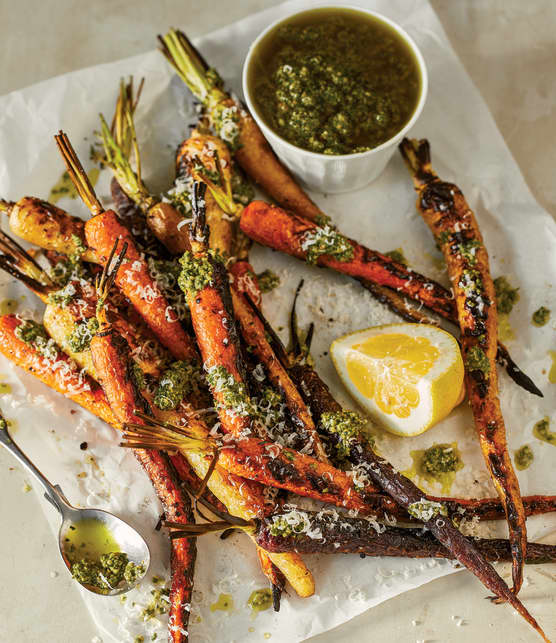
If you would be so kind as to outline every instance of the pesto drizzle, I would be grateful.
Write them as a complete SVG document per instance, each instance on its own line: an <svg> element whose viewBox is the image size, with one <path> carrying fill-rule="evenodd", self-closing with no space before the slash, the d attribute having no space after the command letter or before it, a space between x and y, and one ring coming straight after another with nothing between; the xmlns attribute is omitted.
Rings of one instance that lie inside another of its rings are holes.
<svg viewBox="0 0 556 643"><path fill-rule="evenodd" d="M342 235L329 225L321 227L317 227L307 230L301 241L301 248L306 254L305 259L308 264L316 264L318 259L322 254L333 258L341 262L347 262L352 260L354 256L354 250L348 239Z"/></svg>

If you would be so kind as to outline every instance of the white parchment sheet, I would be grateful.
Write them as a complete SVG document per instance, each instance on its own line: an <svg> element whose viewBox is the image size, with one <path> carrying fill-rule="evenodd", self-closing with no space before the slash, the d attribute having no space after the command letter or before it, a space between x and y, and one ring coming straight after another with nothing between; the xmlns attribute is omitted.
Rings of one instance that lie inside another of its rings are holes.
<svg viewBox="0 0 556 643"><path fill-rule="evenodd" d="M412 135L429 138L436 172L460 186L477 215L489 250L493 276L505 275L519 289L520 300L509 318L517 339L508 343L512 356L544 391L544 400L527 394L501 373L499 382L511 451L527 443L536 456L530 469L519 473L523 494L556 492L556 448L533 437L532 425L544 416L554 417L556 384L549 384L550 350L556 350L555 325L556 224L533 199L485 105L453 51L434 12L425 0L359 0L358 5L379 11L402 25L421 47L430 75L430 94L422 116ZM157 51L55 78L0 98L0 196L14 200L28 194L45 198L64 169L52 136L63 127L86 164L100 112L111 118L120 76L147 77L136 119L146 182L154 192L167 189L172 181L174 149L194 120L189 92ZM0 397L0 406L7 418L16 421L15 439L51 480L60 483L72 503L110 509L139 528L151 545L153 564L146 581L124 601L82 593L104 641L133 641L136 636L166 638L165 616L144 622L140 614L151 598L151 575L168 576L168 542L165 535L153 531L161 510L146 478L131 455L118 447L116 432L0 358L0 372L13 391ZM333 627L376 604L454 570L450 563L396 559L361 559L356 556L306 556L316 580L317 592L313 598L301 600L290 594L283 597L280 614L265 610L254 619L246 602L251 592L267 585L257 565L254 549L245 537L234 536L223 542L215 535L200 539L190 631L192 641L298 641ZM273 268L281 277L281 286L265 297L265 311L275 327L286 326L286 316L299 278L307 280L298 305L300 324L316 323L313 351L319 371L339 397L349 404L327 354L330 341L345 332L398 320L349 279L305 265L262 248L254 248L251 256L256 269ZM378 180L358 193L329 196L315 193L314 198L345 233L382 252L401 247L412 267L447 284L431 235L415 210L411 180L398 155ZM481 458L469 409L464 403L448 419L418 438L400 440L374 429L381 449L401 471L411 466L410 450L426 448L435 442L457 441L464 463L451 494L471 497L495 495ZM250 43L269 22L312 4L305 2L288 2L199 39L196 45L239 95L242 61ZM0 297L18 299L20 312L43 308L35 297L1 274ZM550 515L529 520L530 539L538 539L556 528L556 518ZM553 310L552 321L541 329L531 325L531 315L541 304ZM210 611L220 593L231 594L235 606L231 611ZM109 172L104 171L97 186L101 201L109 205ZM64 199L58 205L84 217L88 215L80 201ZM50 505L43 504L55 530L58 526ZM86 452L79 449L83 440L90 446Z"/></svg>

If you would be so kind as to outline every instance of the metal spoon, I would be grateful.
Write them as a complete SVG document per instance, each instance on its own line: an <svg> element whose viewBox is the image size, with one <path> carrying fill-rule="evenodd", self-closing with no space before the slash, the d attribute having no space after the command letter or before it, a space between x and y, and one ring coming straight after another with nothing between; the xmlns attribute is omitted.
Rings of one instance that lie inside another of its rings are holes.
<svg viewBox="0 0 556 643"><path fill-rule="evenodd" d="M150 563L150 554L148 546L143 538L137 531L124 521L111 513L97 509L81 509L73 507L68 501L59 485L52 485L19 448L13 441L8 431L7 425L3 419L0 419L0 442L35 478L43 487L45 491L44 497L60 512L62 520L58 537L60 554L71 573L71 564L67 549L68 545L66 540L70 527L74 527L82 520L96 520L102 523L113 536L121 551L127 554L129 561L143 566L144 571L133 583L121 582L117 587L106 590L77 581L86 589L97 594L113 596L127 592L135 586L146 574Z"/></svg>

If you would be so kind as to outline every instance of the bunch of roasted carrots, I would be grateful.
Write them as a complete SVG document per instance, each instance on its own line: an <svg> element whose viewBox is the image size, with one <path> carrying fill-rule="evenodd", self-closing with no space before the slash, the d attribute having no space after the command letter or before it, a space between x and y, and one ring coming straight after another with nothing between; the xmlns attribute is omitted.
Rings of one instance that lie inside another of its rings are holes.
<svg viewBox="0 0 556 643"><path fill-rule="evenodd" d="M169 640L186 641L196 553L195 538L203 533L231 527L243 530L253 540L263 573L270 580L276 610L286 581L303 598L315 593L313 577L301 558L302 553L357 553L372 556L442 557L455 559L474 573L501 602L508 602L547 640L542 630L517 597L524 563L556 560L556 547L526 543L525 516L556 510L556 496L521 497L508 454L497 392L496 362L504 366L514 381L536 395L541 393L497 341L495 302L486 253L475 219L457 187L443 182L431 171L428 144L405 141L401 146L419 193L418 207L444 250L455 296L435 282L341 235L282 165L243 106L228 93L184 34L173 30L160 40L163 52L204 107L199 124L177 150L175 185L163 199L150 194L142 178L139 146L132 120L140 91L122 81L111 126L101 118L104 163L113 170L112 192L116 209L103 209L67 136L61 132L55 137L70 177L92 216L85 222L40 199L25 197L16 202L0 202L14 234L42 249L42 265L8 235L0 234L0 267L31 289L46 305L43 324L10 315L0 316L0 353L123 433L121 445L132 448L161 501L172 544ZM468 367L466 383L483 452L500 499L462 500L427 496L372 449L359 416L340 407L307 358L308 350L294 333L293 350L288 353L262 313L259 284L248 262L250 239L297 257L350 275L404 318L421 322L425 315L407 304L407 298L460 326L463 355L482 350L489 365L487 377ZM510 540L475 540L465 537L456 526L462 518L488 520L507 518ZM280 205L250 200L244 172ZM327 504L320 512L301 511L287 496L291 493ZM514 585L511 590L489 562L512 560ZM462 275L471 269L478 275L475 290L462 286ZM195 524L195 516L200 504L212 514L207 523ZM331 418L347 423L351 431L340 434ZM461 252L462 243L474 248L473 254Z"/></svg>

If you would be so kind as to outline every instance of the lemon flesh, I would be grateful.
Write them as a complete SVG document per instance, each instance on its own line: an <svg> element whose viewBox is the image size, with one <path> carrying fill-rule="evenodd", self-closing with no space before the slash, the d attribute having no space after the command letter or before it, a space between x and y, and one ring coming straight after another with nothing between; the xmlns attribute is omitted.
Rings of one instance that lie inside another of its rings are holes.
<svg viewBox="0 0 556 643"><path fill-rule="evenodd" d="M446 417L463 398L464 366L458 344L454 337L445 331L434 326L422 324L394 324L371 328L343 336L332 343L330 353L339 376L354 399L387 430L398 435L410 436L422 433Z"/></svg>

